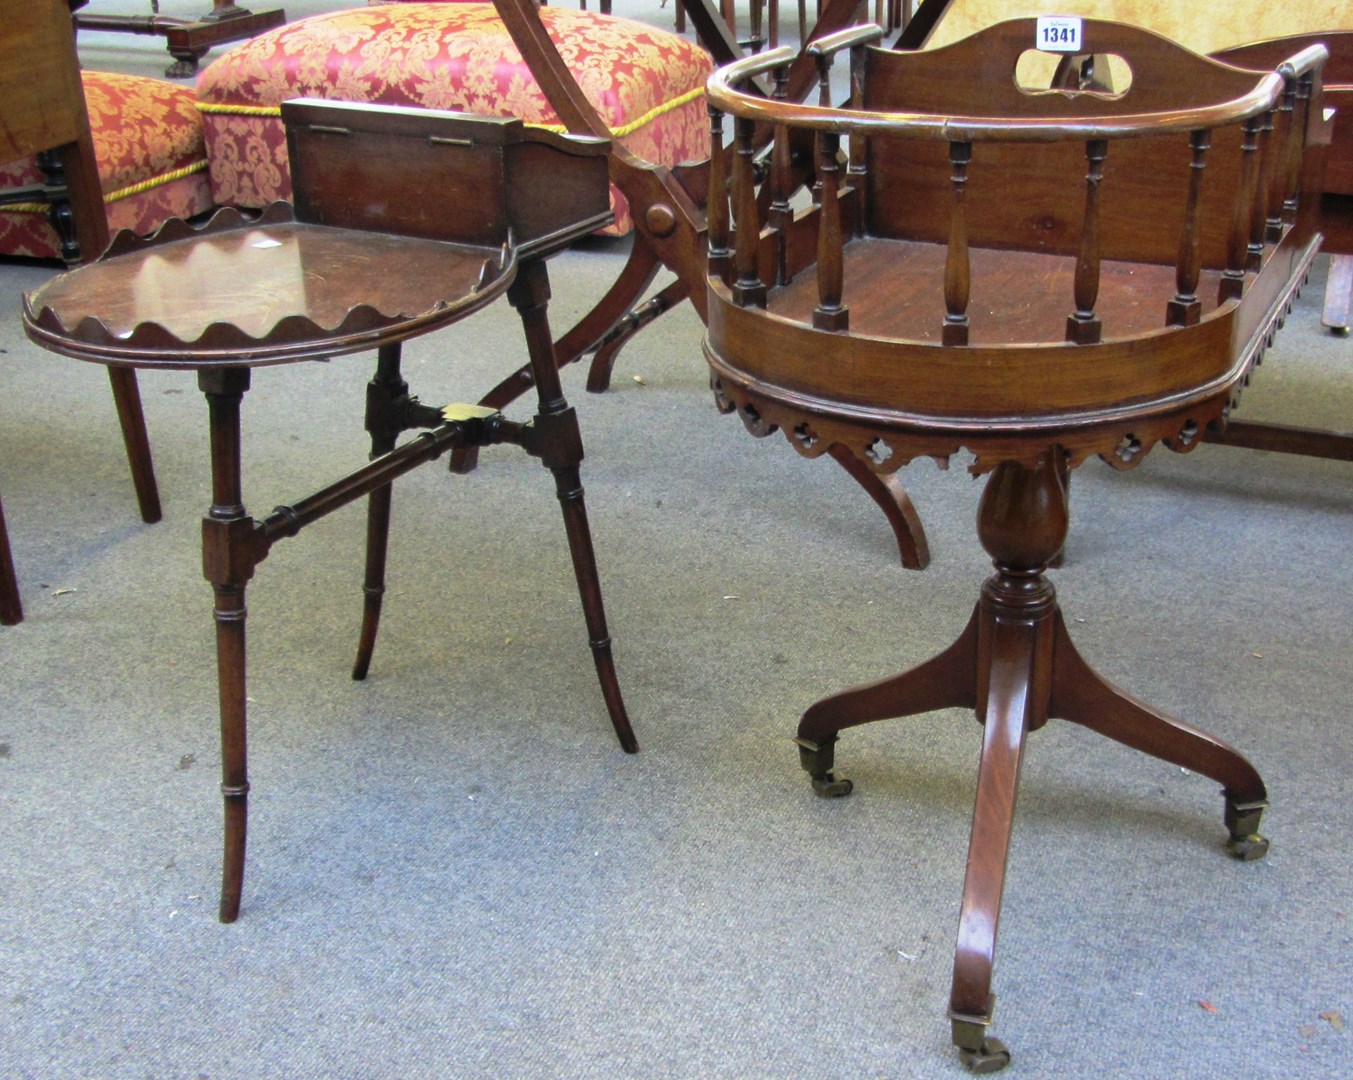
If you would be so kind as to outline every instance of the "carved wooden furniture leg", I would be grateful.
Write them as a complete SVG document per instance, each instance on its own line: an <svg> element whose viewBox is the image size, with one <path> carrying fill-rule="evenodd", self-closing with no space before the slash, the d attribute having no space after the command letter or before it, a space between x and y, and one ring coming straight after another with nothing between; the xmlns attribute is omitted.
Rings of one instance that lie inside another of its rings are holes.
<svg viewBox="0 0 1353 1080"><path fill-rule="evenodd" d="M615 670L579 470L584 451L575 410L568 404L562 392L547 315L550 293L546 265L542 259L524 262L506 295L523 322L532 371L539 398L538 411L531 426L532 436L523 443L553 473L586 622L590 646L606 706L619 741L626 752L633 753L639 748L626 712Z"/></svg>
<svg viewBox="0 0 1353 1080"><path fill-rule="evenodd" d="M671 283L644 303L634 308L618 323L597 348L590 366L586 386L588 392L601 393L609 388L614 366L620 351L637 333L661 314L679 304L689 296L689 291L685 283L679 280Z"/></svg>
<svg viewBox="0 0 1353 1080"><path fill-rule="evenodd" d="M1268 806L1265 786L1256 769L1237 750L1211 735L1153 709L1100 677L1082 658L1072 642L1059 614L1054 623L1054 650L1056 656L1048 715L1074 722L1139 751L1210 778L1222 785L1225 802L1225 822L1230 833L1227 851L1244 861L1261 858L1268 850L1268 841L1256 833L1261 813Z"/></svg>
<svg viewBox="0 0 1353 1080"><path fill-rule="evenodd" d="M109 367L108 371L141 515L146 524L161 521L161 507L135 369L123 367Z"/></svg>
<svg viewBox="0 0 1353 1080"><path fill-rule="evenodd" d="M850 793L853 783L837 776L834 770L834 746L839 730L884 719L897 718L943 709L975 706L978 613L974 612L962 634L948 649L909 671L832 695L813 704L802 716L795 741L799 745L801 765L810 775L815 792L832 798Z"/></svg>
<svg viewBox="0 0 1353 1080"><path fill-rule="evenodd" d="M909 569L922 570L929 564L930 556L924 526L903 484L896 473L882 475L870 469L846 447L834 444L827 452L864 490L883 512L893 531L903 566Z"/></svg>
<svg viewBox="0 0 1353 1080"><path fill-rule="evenodd" d="M985 583L979 604L976 679L977 717L985 726L956 948L950 1010L953 1040L964 1063L977 1072L995 1071L1010 1061L1005 1045L985 1035L995 1006L991 986L995 944L1025 736L1047 722L1049 686L1054 666L1053 629L1057 609L1054 589L1042 573L1065 542L1068 520L1065 492L1053 449L1032 470L1013 462L998 466L989 479L978 512L978 535L998 571Z"/></svg>
<svg viewBox="0 0 1353 1080"><path fill-rule="evenodd" d="M216 0L211 11L196 19L180 18L155 14L144 16L79 12L74 16L77 27L81 29L165 37L167 50L175 61L164 71L168 78L187 78L196 75L199 59L215 45L245 40L283 23L286 17L281 9L253 13L232 3Z"/></svg>
<svg viewBox="0 0 1353 1080"><path fill-rule="evenodd" d="M1065 540L1068 516L1058 450L1052 448L1033 469L1014 462L1001 463L990 475L979 509L977 532L995 565L972 619L954 644L934 658L906 673L829 696L806 710L798 730L801 761L819 795L847 795L853 786L834 771L834 744L841 728L949 707L974 707L984 735L955 957L950 1013L954 1041L964 1062L975 1072L996 1071L1009 1061L1008 1049L987 1034L995 999L991 991L996 936L1025 736L1053 717L1073 721L1131 747L1212 778L1223 785L1228 851L1244 861L1263 857L1269 845L1256 831L1267 799L1263 782L1250 763L1226 743L1150 708L1103 680L1082 659L1068 636L1051 583L1042 574Z"/></svg>
<svg viewBox="0 0 1353 1080"><path fill-rule="evenodd" d="M385 573L393 484L376 489L368 498L368 515L363 618L357 654L352 672L353 680L363 680L367 675L377 633L385 586ZM400 372L401 344L397 342L379 347L377 369L368 385L366 416L366 427L371 437L370 458L374 460L394 449L398 437L403 429L392 414L400 401L407 401L408 387Z"/></svg>
<svg viewBox="0 0 1353 1080"><path fill-rule="evenodd" d="M255 522L247 513L242 502L240 443L240 405L251 381L249 368L216 368L199 371L199 386L207 400L209 412L213 502L203 523L204 574L214 589L220 723L222 746L222 792L224 803L224 849L219 921L232 922L238 917L242 892L247 826L246 708L245 661L245 589L256 565Z"/></svg>
<svg viewBox="0 0 1353 1080"><path fill-rule="evenodd" d="M21 622L23 617L22 607L14 565L4 517L2 504L0 504L0 625L15 625Z"/></svg>

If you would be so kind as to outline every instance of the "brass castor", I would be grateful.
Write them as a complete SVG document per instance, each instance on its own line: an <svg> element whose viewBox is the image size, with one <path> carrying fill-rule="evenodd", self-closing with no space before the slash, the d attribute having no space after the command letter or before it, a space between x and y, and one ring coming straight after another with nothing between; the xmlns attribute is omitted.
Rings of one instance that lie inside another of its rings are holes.
<svg viewBox="0 0 1353 1080"><path fill-rule="evenodd" d="M1262 811L1268 807L1267 801L1238 803L1226 795L1225 823L1231 835L1227 843L1227 851L1241 861L1255 861L1265 856L1269 849L1269 842L1257 830Z"/></svg>
<svg viewBox="0 0 1353 1080"><path fill-rule="evenodd" d="M853 789L853 783L848 779L837 777L834 771L834 745L837 739L833 734L830 739L817 742L803 738L793 740L799 747L801 767L810 774L813 790L817 795L827 798L837 798L847 796Z"/></svg>
<svg viewBox="0 0 1353 1080"><path fill-rule="evenodd" d="M1012 1058L1010 1052L1000 1039L993 1037L987 1037L981 1040L980 1048L976 1050L960 1048L959 1056L962 1063L971 1072L979 1074L994 1073L1006 1067Z"/></svg>
<svg viewBox="0 0 1353 1080"><path fill-rule="evenodd" d="M1230 854L1241 861L1255 861L1265 856L1269 849L1269 841L1259 834L1251 834L1241 837L1232 837L1227 843L1227 849Z"/></svg>

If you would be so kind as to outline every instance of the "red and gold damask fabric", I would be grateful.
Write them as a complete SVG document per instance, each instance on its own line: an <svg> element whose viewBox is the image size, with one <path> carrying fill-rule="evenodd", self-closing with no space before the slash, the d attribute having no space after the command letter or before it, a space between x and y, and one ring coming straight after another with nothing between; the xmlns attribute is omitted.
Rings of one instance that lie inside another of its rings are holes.
<svg viewBox="0 0 1353 1080"><path fill-rule="evenodd" d="M218 203L257 207L292 195L279 103L295 97L313 97L519 117L530 124L557 125L559 121L490 3L400 3L322 14L291 23L246 42L213 62L199 77L198 92L209 153L213 194ZM640 158L667 165L707 156L707 116L702 93L712 65L707 53L679 36L629 20L563 8L541 8L542 22L583 90L618 140ZM617 234L630 231L628 207L613 188Z"/></svg>
<svg viewBox="0 0 1353 1080"><path fill-rule="evenodd" d="M151 233L170 217L189 217L212 208L203 134L193 90L148 77L86 71L82 76L102 189L105 196L110 232L129 229L140 234ZM0 255L42 258L59 258L58 240L42 206L0 212ZM42 184L42 175L32 157L0 166L0 189Z"/></svg>

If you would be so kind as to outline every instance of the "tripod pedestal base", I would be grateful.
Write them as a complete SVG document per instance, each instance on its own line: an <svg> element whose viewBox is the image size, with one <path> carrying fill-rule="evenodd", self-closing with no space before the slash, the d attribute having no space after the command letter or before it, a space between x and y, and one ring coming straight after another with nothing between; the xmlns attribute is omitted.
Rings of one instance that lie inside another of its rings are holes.
<svg viewBox="0 0 1353 1080"><path fill-rule="evenodd" d="M1052 717L1078 723L1123 744L1216 780L1223 788L1229 852L1243 860L1260 858L1268 844L1257 832L1267 793L1257 771L1239 752L1211 735L1155 710L1101 678L1080 656L1069 636L1051 583L1042 572L1061 548L1067 532L1066 490L1058 472L1058 452L1050 451L1034 469L1009 461L992 472L978 512L978 533L996 567L965 630L948 649L908 672L828 697L808 708L797 731L802 763L821 795L847 795L851 783L835 775L834 746L839 730L869 722L955 707L972 707L984 731L956 950L950 1006L954 1042L973 1071L993 1071L1009 1061L1009 1051L984 1033L992 1018L994 949L1025 737Z"/></svg>

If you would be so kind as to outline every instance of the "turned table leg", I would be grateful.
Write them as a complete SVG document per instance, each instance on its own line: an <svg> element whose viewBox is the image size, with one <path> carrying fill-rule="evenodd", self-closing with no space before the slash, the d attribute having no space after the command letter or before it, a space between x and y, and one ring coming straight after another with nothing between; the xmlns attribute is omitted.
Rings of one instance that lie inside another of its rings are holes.
<svg viewBox="0 0 1353 1080"><path fill-rule="evenodd" d="M245 588L257 561L254 539L255 523L243 506L241 486L240 433L240 407L244 392L250 387L250 373L248 368L221 368L199 371L199 384L209 407L213 502L203 523L204 575L214 589L220 725L222 746L222 792L224 803L224 854L219 916L221 922L232 922L238 917L242 891L247 827L246 696Z"/></svg>
<svg viewBox="0 0 1353 1080"><path fill-rule="evenodd" d="M545 261L532 258L521 265L507 297L522 319L539 405L533 423L535 444L531 447L554 476L595 665L606 706L619 741L626 752L637 752L638 745L626 712L615 669L578 466L584 455L576 414L563 395L546 313L550 294Z"/></svg>
<svg viewBox="0 0 1353 1080"><path fill-rule="evenodd" d="M392 483L378 488L368 496L367 539L363 615L357 654L352 672L353 680L364 680L368 672L377 634L383 599L393 487ZM407 398L408 386L400 372L402 350L399 342L379 347L376 371L368 385L366 416L366 425L371 437L370 459L374 460L394 449L402 427L396 419L395 404Z"/></svg>

